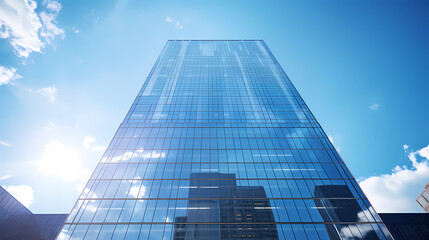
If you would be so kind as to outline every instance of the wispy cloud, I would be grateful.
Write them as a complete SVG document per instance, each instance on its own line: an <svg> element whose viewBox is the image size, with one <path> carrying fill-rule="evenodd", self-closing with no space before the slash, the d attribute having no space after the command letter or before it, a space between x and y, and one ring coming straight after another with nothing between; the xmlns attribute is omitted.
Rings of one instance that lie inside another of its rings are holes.
<svg viewBox="0 0 429 240"><path fill-rule="evenodd" d="M49 0L43 1L42 5L43 7L39 14L36 13L37 3L33 0L6 0L0 10L0 38L9 39L10 42L15 51L16 55L27 58L33 52L42 52L42 50L47 44L51 44L53 39L57 36L63 39L65 36L64 31L56 26L56 22L55 20L62 6L57 1Z"/></svg>
<svg viewBox="0 0 429 240"><path fill-rule="evenodd" d="M376 111L374 110L378 110L380 108L380 104L373 104L369 106L370 109Z"/></svg>
<svg viewBox="0 0 429 240"><path fill-rule="evenodd" d="M11 147L12 145L10 143L0 140L0 145L2 145L7 147Z"/></svg>
<svg viewBox="0 0 429 240"><path fill-rule="evenodd" d="M39 37L38 33L42 26L40 19L35 10L37 7L37 3L32 0L27 1L21 0L16 0L14 1L6 1L4 7L0 8L0 23L1 27L0 38L9 38L10 41L15 50L17 55L21 57L28 57L31 52L41 52L41 48L45 45Z"/></svg>
<svg viewBox="0 0 429 240"><path fill-rule="evenodd" d="M55 100L57 93L58 92L56 87L47 87L40 89L36 90L36 94L37 93L41 95L47 97L52 103Z"/></svg>
<svg viewBox="0 0 429 240"><path fill-rule="evenodd" d="M412 152L405 150L412 165L411 169L406 166L397 166L388 174L382 174L377 176L373 176L360 181L360 185L377 211L382 212L415 212L422 211L415 200L418 195L422 190L425 183L429 181L429 144L428 146L417 151Z"/></svg>
<svg viewBox="0 0 429 240"><path fill-rule="evenodd" d="M105 147L103 146L91 146L94 141L95 143L95 137L91 136L87 136L87 138L86 136L82 142L83 145L85 149L90 149L94 151L104 151L105 149Z"/></svg>
<svg viewBox="0 0 429 240"><path fill-rule="evenodd" d="M46 43L50 44L54 40L56 36L58 36L62 39L66 38L65 37L64 31L56 26L56 19L61 9L61 5L56 1L52 0L45 0L43 3L45 6L47 10L40 13L40 18L42 22L44 27L40 30L40 35L45 39Z"/></svg>
<svg viewBox="0 0 429 240"><path fill-rule="evenodd" d="M86 136L88 137L85 137L82 143L85 149L89 149L92 142L93 143L95 141L95 137L91 136Z"/></svg>
<svg viewBox="0 0 429 240"><path fill-rule="evenodd" d="M0 85L2 85L7 84L16 79L22 78L23 77L16 73L16 69L12 67L8 68L4 66L0 66Z"/></svg>
<svg viewBox="0 0 429 240"><path fill-rule="evenodd" d="M8 174L8 175L1 176L0 179L1 180L5 180L10 178L14 176Z"/></svg>
<svg viewBox="0 0 429 240"><path fill-rule="evenodd" d="M175 24L176 28L181 29L183 29L183 25L178 21L177 20Z"/></svg>
<svg viewBox="0 0 429 240"><path fill-rule="evenodd" d="M403 149L405 150L409 148L409 146L407 145L403 145Z"/></svg>
<svg viewBox="0 0 429 240"><path fill-rule="evenodd" d="M25 206L28 207L33 203L34 199L34 191L32 187L28 185L20 185L16 186L10 185L12 186L3 186L9 193Z"/></svg>
<svg viewBox="0 0 429 240"><path fill-rule="evenodd" d="M28 92L32 93L36 93L48 98L50 102L54 102L56 98L58 91L59 90L55 87L54 86L50 87L47 87L39 89L28 89L30 88L24 89Z"/></svg>
<svg viewBox="0 0 429 240"><path fill-rule="evenodd" d="M183 26L179 20L174 20L170 17L168 15L165 19L166 22L171 24L175 24L173 25L178 29L183 29Z"/></svg>
<svg viewBox="0 0 429 240"><path fill-rule="evenodd" d="M81 31L79 29L74 26L73 25L72 30L75 34L77 34Z"/></svg>

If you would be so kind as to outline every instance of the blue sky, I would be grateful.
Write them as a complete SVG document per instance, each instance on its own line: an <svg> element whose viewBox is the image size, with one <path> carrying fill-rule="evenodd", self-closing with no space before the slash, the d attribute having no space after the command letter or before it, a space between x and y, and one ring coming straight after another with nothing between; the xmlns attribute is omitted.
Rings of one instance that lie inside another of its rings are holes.
<svg viewBox="0 0 429 240"><path fill-rule="evenodd" d="M251 1L138 1L134 0L66 1L0 0L0 183L37 213L57 213L69 212L89 174L95 167L117 128L128 110L167 39L264 39L336 147L353 174L358 180L378 212L422 212L415 200L429 178L429 134L428 121L429 59L429 3L424 1Z"/></svg>

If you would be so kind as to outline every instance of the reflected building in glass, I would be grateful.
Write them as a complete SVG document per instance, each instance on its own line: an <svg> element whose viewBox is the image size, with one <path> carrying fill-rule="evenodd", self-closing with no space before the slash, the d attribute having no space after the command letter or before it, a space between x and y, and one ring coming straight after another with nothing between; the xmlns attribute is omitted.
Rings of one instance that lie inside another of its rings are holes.
<svg viewBox="0 0 429 240"><path fill-rule="evenodd" d="M169 239L180 240L257 239L393 239L316 120L264 42L259 40L245 41L196 41L168 41L125 118L68 217L57 239Z"/></svg>
<svg viewBox="0 0 429 240"><path fill-rule="evenodd" d="M185 216L177 216L174 222L183 224L174 224L174 240L197 239L233 239L243 237L254 239L279 239L276 228L274 216L270 202L262 186L237 186L235 174L207 173L192 173L189 188L189 200ZM200 223L214 223L223 223L240 222L244 224L224 225L202 224ZM263 231L255 230L256 229L263 229Z"/></svg>

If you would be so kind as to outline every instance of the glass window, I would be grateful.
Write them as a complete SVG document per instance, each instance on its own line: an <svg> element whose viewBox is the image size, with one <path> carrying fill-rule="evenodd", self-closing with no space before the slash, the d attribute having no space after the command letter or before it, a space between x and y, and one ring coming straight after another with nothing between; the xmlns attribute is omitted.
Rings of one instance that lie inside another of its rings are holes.
<svg viewBox="0 0 429 240"><path fill-rule="evenodd" d="M382 239L387 230L383 225L372 224L381 221L304 102L263 41L181 41L168 41L126 117L121 125L70 215L69 220L79 224L69 225L62 230L78 238L105 239L233 239L237 238L268 239L308 239L355 238Z"/></svg>
<svg viewBox="0 0 429 240"><path fill-rule="evenodd" d="M112 240L115 240L124 239L128 226L126 225L116 225L116 229L115 227L114 233L112 237Z"/></svg>

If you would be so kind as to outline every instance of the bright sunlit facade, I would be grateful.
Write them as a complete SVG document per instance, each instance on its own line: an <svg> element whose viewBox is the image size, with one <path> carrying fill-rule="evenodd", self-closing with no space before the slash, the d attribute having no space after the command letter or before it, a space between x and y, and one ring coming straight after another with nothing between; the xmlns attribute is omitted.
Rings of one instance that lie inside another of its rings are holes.
<svg viewBox="0 0 429 240"><path fill-rule="evenodd" d="M324 132L264 42L259 40L251 41L181 41L168 41L125 118L70 214L58 239L162 239L183 240L256 239L392 239L390 235Z"/></svg>

